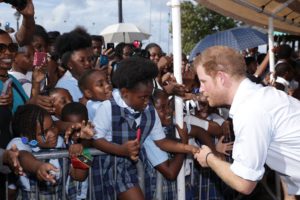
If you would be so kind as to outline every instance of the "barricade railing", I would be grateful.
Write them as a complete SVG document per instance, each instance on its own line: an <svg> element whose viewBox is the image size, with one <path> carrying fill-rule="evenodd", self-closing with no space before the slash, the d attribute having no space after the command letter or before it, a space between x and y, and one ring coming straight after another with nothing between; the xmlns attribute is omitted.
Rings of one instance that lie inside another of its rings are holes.
<svg viewBox="0 0 300 200"><path fill-rule="evenodd" d="M66 200L67 199L66 194L66 178L65 174L68 168L67 167L69 157L69 153L67 149L52 149L54 150L41 151L33 154L37 159L41 160L58 159L62 159L63 161L62 171L61 173L63 174L62 179L63 188L62 193L62 200ZM277 174L275 174L275 187L276 185L275 192L274 192L270 189L265 180L263 180L259 183L261 183L268 194L273 200L279 200L281 195L280 190L280 181ZM157 190L154 198L157 200L161 200L162 198L162 177L163 176L158 173L156 184L156 188ZM144 172L142 168L142 165L139 161L138 169L139 183L143 192L144 192L144 187L143 189L144 183ZM88 188L88 197L92 197L93 188L92 185L92 170L90 167L89 171L88 180L89 187ZM89 148L90 154L93 156L105 155L105 153L98 150L94 148ZM8 199L8 184L6 181L6 199ZM36 199L38 199L38 191L35 192L36 195ZM192 169L190 170L194 171L194 165L192 165ZM241 196L239 196L235 199L240 199ZM115 193L115 199L117 199L117 195ZM201 199L201 195L199 195L199 200ZM192 174L192 178L193 180L193 176ZM37 184L36 187L38 189Z"/></svg>

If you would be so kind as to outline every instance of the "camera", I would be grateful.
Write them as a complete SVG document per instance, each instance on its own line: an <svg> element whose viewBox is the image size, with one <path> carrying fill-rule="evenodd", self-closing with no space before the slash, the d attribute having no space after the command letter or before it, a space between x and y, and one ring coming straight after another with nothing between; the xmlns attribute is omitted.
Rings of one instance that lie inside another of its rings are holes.
<svg viewBox="0 0 300 200"><path fill-rule="evenodd" d="M4 0L3 2L10 4L18 10L20 11L24 9L25 8L27 4L27 0Z"/></svg>

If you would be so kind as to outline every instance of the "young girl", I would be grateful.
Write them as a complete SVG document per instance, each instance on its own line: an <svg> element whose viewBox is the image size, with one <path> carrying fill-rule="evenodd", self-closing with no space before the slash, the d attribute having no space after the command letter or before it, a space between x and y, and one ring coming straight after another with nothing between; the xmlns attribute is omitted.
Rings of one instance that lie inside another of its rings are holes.
<svg viewBox="0 0 300 200"><path fill-rule="evenodd" d="M13 131L15 138L10 141L7 148L9 148L14 144L21 150L31 153L40 151L41 148L46 148L63 147L64 145L62 139L58 139L57 134L57 129L53 126L53 122L50 116L47 111L35 105L25 104L27 105L19 106L16 112L12 123ZM27 175L19 177L17 184L21 191L21 195L22 199L36 199L35 193L37 189L35 183L38 181L39 190L38 194L40 198L52 196L58 198L61 194L61 175L59 171L60 166L57 159L52 159L48 161L55 170L46 172L52 177L52 181L57 184L53 185L44 183L39 181L31 173ZM35 170L37 166L42 166L47 164L36 160L37 165L34 165L32 161L23 158L20 160L22 167L23 165L28 166L27 171L37 173L33 170Z"/></svg>
<svg viewBox="0 0 300 200"><path fill-rule="evenodd" d="M153 199L161 197L163 199L177 199L177 194L176 179L185 158L185 154L177 154L171 155L163 151L158 147L155 144L148 136L143 145L143 149L146 153L146 158L143 158L143 162L145 169L145 199ZM155 89L152 96L153 103L163 126L166 137L175 139L175 131L173 123L173 118L171 106L170 101L167 94L163 90ZM180 129L177 125L177 129L183 143L187 144L188 140L188 136L185 129ZM161 187L162 194L159 194L157 187Z"/></svg>
<svg viewBox="0 0 300 200"><path fill-rule="evenodd" d="M19 177L17 184L21 191L21 199L36 199L36 195L38 195L38 199L49 198L53 198L60 199L62 196L62 174L60 170L61 164L57 159L53 159L47 160L50 164L39 161L34 158L31 153L40 151L41 149L48 148L61 148L65 146L62 138L58 136L58 132L49 113L41 107L35 105L27 104L26 105L20 106L15 113L12 125L15 138L9 143L8 148L10 148L14 143L21 152L20 157L20 162L27 174L26 176ZM43 180L50 181L55 184L51 185L40 181L39 180ZM37 182L39 189L35 188ZM37 181L35 174L39 179ZM39 194L36 194L37 190Z"/></svg>
<svg viewBox="0 0 300 200"><path fill-rule="evenodd" d="M113 98L108 101L104 101L97 109L93 122L95 126L96 133L94 137L94 146L99 149L112 155L107 155L102 159L95 157L93 168L95 197L100 199L103 192L106 200L112 198L112 194L116 193L119 199L145 199L138 184L136 161L138 160L140 150L140 146L148 136L154 141L157 146L163 150L179 153L192 153L198 151L198 148L166 139L160 120L153 106L148 102L153 90L153 80L157 75L158 71L156 66L153 62L142 58L134 57L123 60L119 65L113 76L113 83L118 89L113 91ZM102 177L105 189L97 187L97 183ZM100 168L103 170L103 177L99 174Z"/></svg>

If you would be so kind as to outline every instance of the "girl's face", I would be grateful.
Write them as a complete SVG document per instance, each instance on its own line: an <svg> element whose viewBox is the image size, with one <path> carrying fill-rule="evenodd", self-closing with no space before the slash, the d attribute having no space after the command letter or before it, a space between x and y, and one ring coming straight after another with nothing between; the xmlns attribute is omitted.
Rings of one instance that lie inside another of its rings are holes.
<svg viewBox="0 0 300 200"><path fill-rule="evenodd" d="M170 106L169 100L167 96L168 95L162 95L162 96L157 99L156 98L155 107L160 118L161 122L163 126L168 126L172 124L172 110Z"/></svg>
<svg viewBox="0 0 300 200"><path fill-rule="evenodd" d="M25 49L27 49L23 52L17 53L14 62L14 66L15 66L20 69L25 73L28 71L32 71L33 67L33 54L34 56L33 48L30 46L26 46Z"/></svg>
<svg viewBox="0 0 300 200"><path fill-rule="evenodd" d="M90 69L92 69L94 61L93 53L92 48L84 48L86 49L82 49L74 51L71 56L68 67L74 77L77 79L86 71Z"/></svg>
<svg viewBox="0 0 300 200"><path fill-rule="evenodd" d="M123 51L122 54L122 58L125 59L130 58L131 57L133 53L132 49L128 46L125 46L122 51Z"/></svg>
<svg viewBox="0 0 300 200"><path fill-rule="evenodd" d="M91 99L95 101L103 101L111 98L112 93L111 88L112 87L108 84L106 76L103 72L97 71L90 75L88 83L88 89L84 92L86 93L88 98Z"/></svg>
<svg viewBox="0 0 300 200"><path fill-rule="evenodd" d="M161 49L158 47L153 47L149 49L150 59L151 60L155 63L157 64L159 60L162 55Z"/></svg>
<svg viewBox="0 0 300 200"><path fill-rule="evenodd" d="M39 123L36 124L38 124L36 130L36 138L38 142L39 147L42 148L55 148L57 143L58 135L58 129L56 128L50 115L46 115L44 118L43 125L43 130Z"/></svg>
<svg viewBox="0 0 300 200"><path fill-rule="evenodd" d="M58 90L49 96L53 98L53 105L55 109L55 116L59 118L61 117L61 112L64 106L67 104L72 102L72 98L69 92L63 89L60 89Z"/></svg>
<svg viewBox="0 0 300 200"><path fill-rule="evenodd" d="M152 94L153 89L153 85L151 81L146 84L144 83L140 83L133 89L122 88L121 90L121 94L123 99L128 106L132 108L136 111L142 112L147 106L149 101L149 99Z"/></svg>
<svg viewBox="0 0 300 200"><path fill-rule="evenodd" d="M48 45L44 39L42 37L38 36L34 36L31 44L32 44L33 47L35 52L47 52L48 46Z"/></svg>
<svg viewBox="0 0 300 200"><path fill-rule="evenodd" d="M12 65L14 59L18 48L17 49L17 45L12 43L12 40L8 34L0 34L0 47L1 45L0 52L0 70L3 71L1 70L7 71L11 69Z"/></svg>

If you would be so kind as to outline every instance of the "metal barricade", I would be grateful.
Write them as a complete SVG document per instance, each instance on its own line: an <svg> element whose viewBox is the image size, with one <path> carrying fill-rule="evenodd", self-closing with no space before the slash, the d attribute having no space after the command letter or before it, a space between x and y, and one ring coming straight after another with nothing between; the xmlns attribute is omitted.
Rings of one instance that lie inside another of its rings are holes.
<svg viewBox="0 0 300 200"><path fill-rule="evenodd" d="M67 165L69 156L69 153L67 149L55 149L53 150L37 152L32 154L39 160L58 159L63 159L62 174L65 174L67 169ZM266 190L271 199L277 200L280 199L280 181L277 174L276 175L275 184L276 188L275 189L275 193L272 192L265 181L260 182ZM155 196L155 200L159 200L163 199L162 190L162 181L163 177L159 172L158 174L156 184L156 188L157 190ZM140 162L138 168L139 183L143 192L144 192L144 172L142 168L142 164ZM88 194L90 200L93 195L92 178L92 170L90 167L89 171L88 180L89 187L88 188ZM103 155L106 154L94 148L89 148L89 150L92 156L96 156ZM62 200L66 200L66 189L65 191L66 185L66 176L62 176L63 181ZM192 165L191 172L193 174L194 169L195 165ZM6 181L6 193L7 195L8 188L8 184ZM36 199L38 199L38 190L36 193ZM243 196L237 196L236 200L241 198ZM115 192L114 196L117 200L117 196ZM192 179L191 181L194 182L193 177L192 175ZM199 195L198 199L201 199L201 196ZM8 197L6 194L6 199L8 199Z"/></svg>

